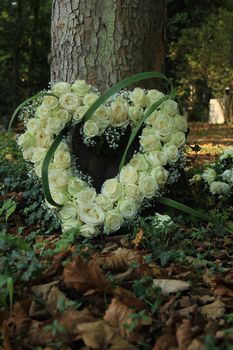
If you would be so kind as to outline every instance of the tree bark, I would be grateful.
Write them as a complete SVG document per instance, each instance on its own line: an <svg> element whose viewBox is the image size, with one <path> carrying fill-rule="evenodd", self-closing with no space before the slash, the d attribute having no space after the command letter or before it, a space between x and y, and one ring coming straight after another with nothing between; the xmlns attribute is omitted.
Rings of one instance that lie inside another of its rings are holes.
<svg viewBox="0 0 233 350"><path fill-rule="evenodd" d="M72 82L76 79L83 79L97 87L101 92L122 79L136 73L151 70L164 71L164 65L166 5L167 0L76 0L53 0L51 35L52 40L51 53L51 82L64 81ZM147 87L151 87L151 82L147 81Z"/></svg>

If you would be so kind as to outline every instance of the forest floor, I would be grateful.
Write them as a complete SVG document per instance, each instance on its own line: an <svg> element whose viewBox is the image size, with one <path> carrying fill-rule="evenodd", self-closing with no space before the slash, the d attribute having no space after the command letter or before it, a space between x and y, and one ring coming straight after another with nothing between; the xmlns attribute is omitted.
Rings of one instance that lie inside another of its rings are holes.
<svg viewBox="0 0 233 350"><path fill-rule="evenodd" d="M42 196L40 186L27 177L27 170L15 145L15 134L7 135L0 131L0 317L0 343L3 350L49 350L53 349L66 350L78 349L83 350L101 349L120 350L233 350L233 209L231 205L223 207L217 203L215 207L210 207L203 195L195 189L179 183L173 197L202 211L208 212L209 221L202 221L161 206L155 209L163 214L170 214L174 223L157 228L153 215L137 219L130 230L125 229L118 235L102 236L91 239L81 239L72 232L67 235L61 234L58 223L41 204ZM225 147L233 144L233 127L203 123L190 123L190 131L187 150L188 160L187 172L214 160Z"/></svg>

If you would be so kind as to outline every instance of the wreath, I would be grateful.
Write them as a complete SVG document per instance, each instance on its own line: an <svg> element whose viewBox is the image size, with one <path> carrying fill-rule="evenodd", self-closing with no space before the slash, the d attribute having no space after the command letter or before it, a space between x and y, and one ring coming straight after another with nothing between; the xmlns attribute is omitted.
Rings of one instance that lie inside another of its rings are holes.
<svg viewBox="0 0 233 350"><path fill-rule="evenodd" d="M25 132L18 137L18 144L22 150L23 158L30 163L36 176L42 180L47 206L55 210L61 221L63 232L78 227L79 234L86 237L94 236L100 232L110 233L119 230L122 226L131 222L145 205L149 206L153 198L161 196L168 184L174 183L178 177L178 170L184 166L183 147L185 143L185 134L187 130L187 122L179 113L177 104L174 100L174 91L167 95L155 89L147 90L136 87L133 91L122 90L126 85L152 76L162 78L169 82L162 74L149 72L136 75L117 84L101 96L96 89L82 80L77 80L72 84L65 82L57 82L51 87L50 91L42 93L28 100L16 110L15 115L21 108L21 113L25 126ZM98 194L90 174L85 174L79 165L79 158L75 157L72 148L72 132L78 132L83 144L101 153L104 144L110 150L118 151L122 138L130 133L129 139L123 153L118 172L115 176L105 179L102 184ZM138 143L129 156L129 151L135 139Z"/></svg>

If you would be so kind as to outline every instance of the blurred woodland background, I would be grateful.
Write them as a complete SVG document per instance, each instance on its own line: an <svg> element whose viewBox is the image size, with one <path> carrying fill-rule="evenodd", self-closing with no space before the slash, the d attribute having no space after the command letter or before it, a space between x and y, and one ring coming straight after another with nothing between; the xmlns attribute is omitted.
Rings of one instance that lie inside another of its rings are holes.
<svg viewBox="0 0 233 350"><path fill-rule="evenodd" d="M208 109L209 99L222 97L226 89L233 90L233 0L167 0L166 46L165 73L172 78L177 88L180 99L187 111L190 120L204 121L208 119ZM50 52L50 33L52 0L0 0L0 74L1 78L0 101L0 121L6 124L12 112L21 101L41 90L48 87L50 76L49 70Z"/></svg>

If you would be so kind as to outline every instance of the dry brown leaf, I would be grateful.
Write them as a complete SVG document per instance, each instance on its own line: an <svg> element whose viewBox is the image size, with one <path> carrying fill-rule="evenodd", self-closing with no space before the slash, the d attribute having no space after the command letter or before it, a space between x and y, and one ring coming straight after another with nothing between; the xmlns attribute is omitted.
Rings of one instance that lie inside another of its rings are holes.
<svg viewBox="0 0 233 350"><path fill-rule="evenodd" d="M201 340L197 339L193 339L193 340L189 346L188 346L187 350L202 350L204 346L204 344Z"/></svg>
<svg viewBox="0 0 233 350"><path fill-rule="evenodd" d="M105 313L104 318L104 319L110 326L115 327L119 329L121 334L123 337L127 335L128 331L127 330L124 326L126 324L130 325L133 319L129 317L130 313L131 315L133 311L131 308L131 310L125 305L115 298L113 298L110 305L109 306Z"/></svg>
<svg viewBox="0 0 233 350"><path fill-rule="evenodd" d="M53 261L51 265L44 271L43 271L42 275L45 277L50 277L56 274L56 273L61 266L62 261L74 250L71 248L68 249L54 256L53 257Z"/></svg>
<svg viewBox="0 0 233 350"><path fill-rule="evenodd" d="M142 239L144 235L144 232L142 228L137 232L135 239L133 241L132 239L132 243L136 246L134 247L137 248L141 242Z"/></svg>
<svg viewBox="0 0 233 350"><path fill-rule="evenodd" d="M158 338L152 350L170 350L171 347L176 345L176 338L174 334L173 335L172 330L167 330L165 333Z"/></svg>
<svg viewBox="0 0 233 350"><path fill-rule="evenodd" d="M193 336L192 335L191 323L190 320L186 319L183 319L181 324L179 326L176 331L176 337L178 345L180 350L187 350L187 347L191 344Z"/></svg>
<svg viewBox="0 0 233 350"><path fill-rule="evenodd" d="M53 281L53 282L45 284L32 287L32 291L33 291L35 296L43 300L45 307L45 308L51 315L55 315L56 314L58 310L57 311L59 300L61 300L62 299L64 304L64 308L67 308L69 306L70 300L66 297L64 293L60 291L58 287L57 288L58 281Z"/></svg>
<svg viewBox="0 0 233 350"><path fill-rule="evenodd" d="M76 337L78 333L77 329L77 325L81 324L82 323L86 323L95 321L94 317L93 316L89 310L85 308L85 309L78 311L80 310L67 310L62 313L57 319L60 325L64 327L70 338L71 337Z"/></svg>
<svg viewBox="0 0 233 350"><path fill-rule="evenodd" d="M33 320L32 321L31 325L26 335L22 339L24 343L32 347L42 346L46 346L51 343L59 338L58 336L54 337L51 332L44 329L45 323Z"/></svg>
<svg viewBox="0 0 233 350"><path fill-rule="evenodd" d="M65 283L67 287L76 289L80 292L84 293L91 290L99 290L101 291L105 289L109 282L105 278L103 272L97 263L93 260L87 261L83 260L79 255L73 261L65 266L63 274Z"/></svg>
<svg viewBox="0 0 233 350"><path fill-rule="evenodd" d="M3 349L6 350L13 350L13 346L12 348L9 334L9 329L7 323L7 321L5 321L3 322L2 333Z"/></svg>
<svg viewBox="0 0 233 350"><path fill-rule="evenodd" d="M120 336L115 329L111 327L103 320L87 323L83 323L77 326L78 332L81 334L76 338L84 341L85 345L92 349L96 349L100 350L104 349L115 350L136 350L137 348L129 343Z"/></svg>
<svg viewBox="0 0 233 350"><path fill-rule="evenodd" d="M93 258L100 267L106 270L117 271L124 271L133 263L131 262L136 262L140 263L142 260L141 256L138 252L125 248L119 247L118 249L114 251L109 253L99 254L97 255Z"/></svg>
<svg viewBox="0 0 233 350"><path fill-rule="evenodd" d="M173 279L155 279L153 280L153 284L155 287L159 287L162 289L162 293L164 294L175 293L179 292L184 291L190 288L190 283L184 281Z"/></svg>
<svg viewBox="0 0 233 350"><path fill-rule="evenodd" d="M218 299L212 303L201 307L200 310L202 314L212 319L215 319L221 317L225 314L225 304L219 299Z"/></svg>
<svg viewBox="0 0 233 350"><path fill-rule="evenodd" d="M12 315L9 317L8 322L8 327L11 335L15 336L24 337L27 333L31 325L31 320L27 313L26 312L22 304L23 303L16 303L14 306Z"/></svg>
<svg viewBox="0 0 233 350"><path fill-rule="evenodd" d="M122 303L128 307L132 307L136 309L141 310L145 308L145 306L144 302L134 296L132 292L126 289L119 287L116 288L111 291L115 298L116 298Z"/></svg>

